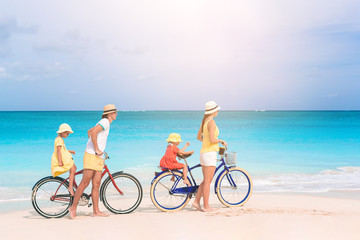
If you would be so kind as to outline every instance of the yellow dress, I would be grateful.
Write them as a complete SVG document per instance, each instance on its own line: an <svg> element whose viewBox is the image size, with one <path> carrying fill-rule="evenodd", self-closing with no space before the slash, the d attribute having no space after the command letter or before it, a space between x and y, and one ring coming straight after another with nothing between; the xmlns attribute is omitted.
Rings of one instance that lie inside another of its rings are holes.
<svg viewBox="0 0 360 240"><path fill-rule="evenodd" d="M54 152L51 159L51 169L53 177L55 177L70 170L74 163L71 153L66 149L65 144L63 138L59 137L58 136L55 140L54 147ZM63 166L59 166L59 164L57 152L57 147L61 145L61 149L60 152L63 164Z"/></svg>

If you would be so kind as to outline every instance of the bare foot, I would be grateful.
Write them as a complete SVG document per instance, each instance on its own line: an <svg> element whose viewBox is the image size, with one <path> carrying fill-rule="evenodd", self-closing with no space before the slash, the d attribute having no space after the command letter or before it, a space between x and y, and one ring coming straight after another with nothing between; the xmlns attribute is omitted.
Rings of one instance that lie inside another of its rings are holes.
<svg viewBox="0 0 360 240"><path fill-rule="evenodd" d="M184 179L186 180L182 180L184 181L182 182L188 186L192 186L191 185L188 179Z"/></svg>
<svg viewBox="0 0 360 240"><path fill-rule="evenodd" d="M72 187L69 187L68 190L70 192L71 196L74 196L74 191Z"/></svg>
<svg viewBox="0 0 360 240"><path fill-rule="evenodd" d="M99 211L100 212L94 213L93 212L93 217L108 217L109 215Z"/></svg>
<svg viewBox="0 0 360 240"><path fill-rule="evenodd" d="M204 208L203 211L206 212L211 212L219 210L217 208L213 208L209 207L210 208Z"/></svg>
<svg viewBox="0 0 360 240"><path fill-rule="evenodd" d="M193 206L196 210L200 211L204 211L203 210L200 205L201 204L199 204L195 202L192 204L192 208Z"/></svg>
<svg viewBox="0 0 360 240"><path fill-rule="evenodd" d="M71 219L75 219L76 217L76 210L72 208L74 207L70 207L69 209L70 217Z"/></svg>

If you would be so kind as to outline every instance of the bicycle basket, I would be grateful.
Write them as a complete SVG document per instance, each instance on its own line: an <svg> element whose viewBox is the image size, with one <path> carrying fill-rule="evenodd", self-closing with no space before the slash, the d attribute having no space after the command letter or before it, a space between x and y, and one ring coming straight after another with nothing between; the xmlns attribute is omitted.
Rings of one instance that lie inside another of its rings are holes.
<svg viewBox="0 0 360 240"><path fill-rule="evenodd" d="M236 165L237 153L235 152L226 152L225 155L225 163L228 165Z"/></svg>

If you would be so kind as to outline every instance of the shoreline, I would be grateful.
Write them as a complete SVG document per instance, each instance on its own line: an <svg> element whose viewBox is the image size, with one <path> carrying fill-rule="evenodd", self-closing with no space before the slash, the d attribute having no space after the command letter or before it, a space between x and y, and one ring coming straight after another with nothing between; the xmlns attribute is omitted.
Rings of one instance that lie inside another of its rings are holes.
<svg viewBox="0 0 360 240"><path fill-rule="evenodd" d="M37 214L33 209L8 213L0 215L0 223L2 227L2 239L23 239L36 234L41 226L41 234L36 235L35 239L44 239L51 235L53 239L63 239L64 232L57 234L59 228L67 229L66 233L71 233L72 238L89 239L96 239L100 237L108 238L118 236L127 239L164 239L169 237L194 239L203 238L213 239L226 236L227 239L283 239L335 239L339 238L348 239L359 239L360 233L359 223L360 219L360 200L355 200L303 195L273 194L254 193L243 207L228 208L223 206L212 193L210 202L213 207L218 208L216 212L206 213L196 211L191 207L192 199L183 210L170 213L162 212L155 208L149 197L145 194L141 205L133 213L121 215L110 214L107 218L91 217L92 208L84 207L78 208L76 220L70 220L68 215L59 219L46 219ZM107 209L100 203L100 209L108 214ZM98 231L90 231L94 228Z"/></svg>

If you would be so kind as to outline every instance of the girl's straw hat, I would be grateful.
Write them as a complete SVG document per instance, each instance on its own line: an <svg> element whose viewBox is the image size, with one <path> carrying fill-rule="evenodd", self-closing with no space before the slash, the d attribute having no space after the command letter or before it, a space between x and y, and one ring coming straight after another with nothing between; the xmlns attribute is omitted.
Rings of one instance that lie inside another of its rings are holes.
<svg viewBox="0 0 360 240"><path fill-rule="evenodd" d="M169 139L168 137L167 142L182 142L180 134L175 133L171 133L169 136Z"/></svg>
<svg viewBox="0 0 360 240"><path fill-rule="evenodd" d="M222 108L218 106L215 101L210 101L206 103L205 108L205 113L203 114L210 114L220 110Z"/></svg>
<svg viewBox="0 0 360 240"><path fill-rule="evenodd" d="M117 111L115 105L111 104L107 104L109 105L104 106L103 110L103 114L101 115L103 115L115 112Z"/></svg>
<svg viewBox="0 0 360 240"><path fill-rule="evenodd" d="M68 132L73 133L72 129L71 128L68 124L64 123L59 126L59 130L56 132L59 133Z"/></svg>

